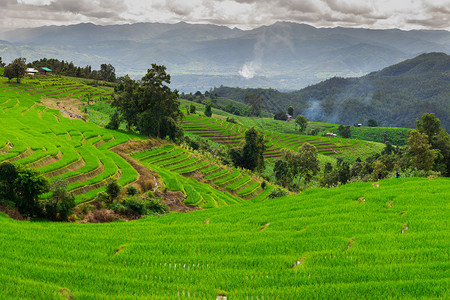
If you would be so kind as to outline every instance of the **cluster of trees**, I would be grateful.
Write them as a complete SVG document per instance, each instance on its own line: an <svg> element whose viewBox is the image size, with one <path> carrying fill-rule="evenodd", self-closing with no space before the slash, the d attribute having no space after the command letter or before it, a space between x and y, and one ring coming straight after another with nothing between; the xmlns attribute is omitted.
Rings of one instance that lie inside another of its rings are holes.
<svg viewBox="0 0 450 300"><path fill-rule="evenodd" d="M107 81L108 82L115 82L116 78L115 69L111 64L101 64L100 70L92 70L92 66L88 65L84 67L79 67L74 65L73 62L67 62L63 60L42 58L44 59L37 60L30 63L26 66L35 68L46 67L50 68L54 74L74 77Z"/></svg>
<svg viewBox="0 0 450 300"><path fill-rule="evenodd" d="M27 67L32 68L48 67L52 70L54 74L68 76L91 79L107 81L108 82L115 82L116 80L115 68L110 64L101 64L100 70L93 70L89 65L83 68L75 66L72 62L65 62L64 60L60 61L56 59L49 59L45 58L26 64L26 58L17 58L7 66L2 62L0 56L0 67L5 67L3 76L8 78L10 80L13 78L17 78L17 82L20 83L20 79L24 77Z"/></svg>
<svg viewBox="0 0 450 300"><path fill-rule="evenodd" d="M266 148L265 144L264 135L253 127L246 130L245 135L245 143L242 147L238 148L231 148L229 152L230 158L233 163L236 167L240 167L248 169L254 171L262 171L265 167L263 154Z"/></svg>
<svg viewBox="0 0 450 300"><path fill-rule="evenodd" d="M66 182L62 180L57 180L51 184L41 175L36 171L20 166L16 166L11 163L8 162L0 164L0 201L4 201L16 208L23 216L30 217L44 218L55 221L65 221L72 212L75 205L74 197L66 191ZM40 195L50 192L46 199L40 200Z"/></svg>
<svg viewBox="0 0 450 300"><path fill-rule="evenodd" d="M2 57L0 57L0 68L4 68L6 64L2 61Z"/></svg>
<svg viewBox="0 0 450 300"><path fill-rule="evenodd" d="M115 97L111 105L117 108L118 114L113 115L110 122L109 127L113 129L117 129L121 121L124 121L128 130L136 129L140 133L144 135L162 138L168 137L175 141L179 141L183 136L183 131L180 122L183 113L179 110L178 90L172 91L167 84L170 84L170 75L166 73L166 67L160 65L152 64L152 68L148 70L146 75L142 79L138 81L133 80L127 76L123 78L117 88Z"/></svg>

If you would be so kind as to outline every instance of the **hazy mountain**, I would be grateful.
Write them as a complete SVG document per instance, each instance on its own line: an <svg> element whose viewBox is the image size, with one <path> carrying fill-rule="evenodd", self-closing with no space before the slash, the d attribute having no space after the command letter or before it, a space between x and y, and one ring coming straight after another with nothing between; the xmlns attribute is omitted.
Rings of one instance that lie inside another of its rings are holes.
<svg viewBox="0 0 450 300"><path fill-rule="evenodd" d="M239 101L243 101L247 95L254 93L264 96L266 109L274 113L280 110L286 111L287 107L292 105L298 114L303 114L313 121L335 122L342 124L366 123L368 119L373 118L377 119L379 124L384 126L415 127L415 120L420 118L423 113L430 112L435 113L446 129L450 130L450 56L444 53L428 53L419 56L358 78L341 78L335 77L295 92L284 93L271 89L242 89L223 87L215 89L214 93Z"/></svg>
<svg viewBox="0 0 450 300"><path fill-rule="evenodd" d="M10 61L19 56L25 56L28 61L48 57L72 61L77 65L83 66L89 64L96 68L102 63L112 63L119 74L142 75L152 63L165 64L173 77L173 86L188 92L223 85L247 87L270 87L288 90L298 89L334 76L360 76L426 52L436 51L450 53L450 31L416 31L355 29L347 28L317 28L303 24L281 22L247 31L214 25L195 25L181 22L176 24L144 23L124 25L98 26L90 23L66 26L51 26L29 29L20 29L0 34L0 38L10 43L0 42L0 53L4 61Z"/></svg>

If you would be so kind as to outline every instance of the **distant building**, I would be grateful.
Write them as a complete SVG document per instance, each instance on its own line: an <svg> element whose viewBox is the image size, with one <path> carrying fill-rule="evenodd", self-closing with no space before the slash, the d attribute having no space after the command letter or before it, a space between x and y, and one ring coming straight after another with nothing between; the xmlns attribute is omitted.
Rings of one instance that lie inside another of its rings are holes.
<svg viewBox="0 0 450 300"><path fill-rule="evenodd" d="M39 74L44 75L51 75L52 71L52 70L46 67L41 67L43 68L38 68L38 70Z"/></svg>
<svg viewBox="0 0 450 300"><path fill-rule="evenodd" d="M292 117L291 115L286 113L286 117L288 121L289 120L293 118Z"/></svg>
<svg viewBox="0 0 450 300"><path fill-rule="evenodd" d="M329 132L325 134L325 136L330 137L334 137L338 136L334 133L331 133Z"/></svg>
<svg viewBox="0 0 450 300"><path fill-rule="evenodd" d="M27 68L25 72L26 76L27 75L33 76L39 72L39 71L33 68Z"/></svg>
<svg viewBox="0 0 450 300"><path fill-rule="evenodd" d="M361 127L362 125L363 124L359 123L358 122L357 127Z"/></svg>

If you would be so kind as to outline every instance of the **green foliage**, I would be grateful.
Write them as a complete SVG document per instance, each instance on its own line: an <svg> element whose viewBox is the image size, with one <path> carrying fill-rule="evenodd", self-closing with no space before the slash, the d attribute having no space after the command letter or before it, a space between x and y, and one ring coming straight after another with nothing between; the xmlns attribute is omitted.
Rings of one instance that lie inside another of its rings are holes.
<svg viewBox="0 0 450 300"><path fill-rule="evenodd" d="M273 189L269 195L268 198L271 199L282 197L287 195L287 191L285 189L278 187L274 189Z"/></svg>
<svg viewBox="0 0 450 300"><path fill-rule="evenodd" d="M289 118L286 115L286 113L280 110L275 114L274 115L274 120L281 120L285 121Z"/></svg>
<svg viewBox="0 0 450 300"><path fill-rule="evenodd" d="M245 143L243 147L230 150L230 156L235 166L237 166L248 169L253 171L257 170L261 171L264 167L264 159L263 154L265 150L265 143L263 134L258 131L254 128L248 128L245 133Z"/></svg>
<svg viewBox="0 0 450 300"><path fill-rule="evenodd" d="M339 125L338 130L339 134L344 138L350 138L351 136L351 126L347 125Z"/></svg>
<svg viewBox="0 0 450 300"><path fill-rule="evenodd" d="M8 77L9 81L13 78L17 78L17 83L20 83L22 78L24 77L26 69L25 58L16 58L12 63L5 67L3 76Z"/></svg>
<svg viewBox="0 0 450 300"><path fill-rule="evenodd" d="M302 115L298 115L295 120L295 124L299 126L299 128L300 132L304 132L306 130L308 123L309 119Z"/></svg>
<svg viewBox="0 0 450 300"><path fill-rule="evenodd" d="M131 185L127 187L126 191L127 195L132 196L136 195L138 192L137 188L135 186L131 186Z"/></svg>
<svg viewBox="0 0 450 300"><path fill-rule="evenodd" d="M250 112L250 116L259 116L261 115L261 111L264 105L263 98L262 96L254 94L250 94L245 97L245 99L244 103L250 106L251 110Z"/></svg>
<svg viewBox="0 0 450 300"><path fill-rule="evenodd" d="M182 135L182 129L178 123L182 115L179 107L178 94L178 90L172 91L167 84L170 84L170 75L166 73L166 67L154 64L152 64L152 68L148 70L146 75L138 82L126 77L122 80L123 90L119 91L112 105L116 107L127 124L128 131L135 126L141 134L163 138L168 137L174 140L178 140Z"/></svg>
<svg viewBox="0 0 450 300"><path fill-rule="evenodd" d="M433 166L436 155L435 151L431 148L431 146L428 142L428 137L425 133L421 133L417 130L411 130L407 141L407 145L412 156L411 161L413 167L420 170L432 170Z"/></svg>
<svg viewBox="0 0 450 300"><path fill-rule="evenodd" d="M294 115L294 108L291 106L289 106L287 110L287 112L292 118Z"/></svg>
<svg viewBox="0 0 450 300"><path fill-rule="evenodd" d="M367 122L367 126L372 127L378 127L378 121L377 123L376 119L369 119Z"/></svg>
<svg viewBox="0 0 450 300"><path fill-rule="evenodd" d="M68 217L72 213L75 206L75 197L66 191L68 183L65 179L59 179L51 183L50 194L49 198L44 201L45 217L50 220L57 221L67 221Z"/></svg>
<svg viewBox="0 0 450 300"><path fill-rule="evenodd" d="M209 104L206 104L204 114L206 115L204 116L210 117L212 116L212 112L211 103L207 103Z"/></svg>
<svg viewBox="0 0 450 300"><path fill-rule="evenodd" d="M111 115L109 123L106 126L107 130L108 129L116 130L119 129L120 123L121 123L120 120L119 113L116 111Z"/></svg>
<svg viewBox="0 0 450 300"><path fill-rule="evenodd" d="M121 190L121 188L119 184L115 180L113 181L107 185L106 189L106 193L108 194L110 203L111 202L114 201L118 196Z"/></svg>

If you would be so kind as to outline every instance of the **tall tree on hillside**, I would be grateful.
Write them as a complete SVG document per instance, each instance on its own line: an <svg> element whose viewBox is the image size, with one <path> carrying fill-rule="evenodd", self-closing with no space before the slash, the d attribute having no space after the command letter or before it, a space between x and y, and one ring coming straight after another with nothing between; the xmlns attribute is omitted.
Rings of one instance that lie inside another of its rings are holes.
<svg viewBox="0 0 450 300"><path fill-rule="evenodd" d="M211 103L207 103L205 107L205 111L204 112L205 116L210 117L212 116L212 108Z"/></svg>
<svg viewBox="0 0 450 300"><path fill-rule="evenodd" d="M179 123L182 114L179 108L178 93L177 89L173 91L165 84L170 84L170 75L166 73L166 67L160 65L152 64L152 68L148 70L146 75L140 81L136 82L128 77L124 78L120 90L112 105L118 109L121 114L123 119L127 124L127 128L130 129L135 126L141 134L163 138L167 136L174 140L179 139L182 135L182 129Z"/></svg>
<svg viewBox="0 0 450 300"><path fill-rule="evenodd" d="M6 64L2 61L2 57L0 57L0 68L6 67L5 66Z"/></svg>
<svg viewBox="0 0 450 300"><path fill-rule="evenodd" d="M245 104L249 105L251 108L251 116L260 116L261 112L261 110L263 107L263 98L259 95L254 94L250 94L245 97Z"/></svg>
<svg viewBox="0 0 450 300"><path fill-rule="evenodd" d="M411 163L413 167L419 170L430 170L433 168L434 162L436 155L435 151L431 147L431 146L428 142L428 137L425 133L420 133L419 131L414 129L409 132L409 135L406 143L407 143L408 148L411 155Z"/></svg>
<svg viewBox="0 0 450 300"><path fill-rule="evenodd" d="M291 173L292 180L299 174L304 178L306 182L309 182L313 176L317 174L320 169L319 164L317 148L313 145L308 143L304 143L300 148L297 153L290 151L284 151L284 158L288 163Z"/></svg>
<svg viewBox="0 0 450 300"><path fill-rule="evenodd" d="M133 80L129 77L125 76L123 80L120 84L121 89L116 95L112 103L112 106L117 108L121 115L124 122L125 120L127 131L131 130L132 127L137 126L138 114L140 113L138 105L139 100L138 97L138 83Z"/></svg>
<svg viewBox="0 0 450 300"><path fill-rule="evenodd" d="M101 64L101 67L99 73L100 77L105 81L112 82L114 82L116 77L115 72L115 68L110 64Z"/></svg>
<svg viewBox="0 0 450 300"><path fill-rule="evenodd" d="M253 127L246 130L245 135L245 143L243 147L236 149L234 148L230 150L230 155L231 159L236 166L242 167L251 170L257 170L261 171L264 167L264 159L263 154L266 148L264 139L264 135L254 128Z"/></svg>
<svg viewBox="0 0 450 300"><path fill-rule="evenodd" d="M292 118L294 114L294 108L291 106L289 106L287 110L287 112Z"/></svg>
<svg viewBox="0 0 450 300"><path fill-rule="evenodd" d="M5 67L4 74L4 76L11 80L12 78L16 78L17 79L17 83L20 83L22 77L24 77L26 69L25 58L16 58L12 63Z"/></svg>
<svg viewBox="0 0 450 300"><path fill-rule="evenodd" d="M304 132L306 130L308 123L309 119L302 115L298 115L295 121L295 124L299 126L299 128L300 132Z"/></svg>
<svg viewBox="0 0 450 300"><path fill-rule="evenodd" d="M376 119L371 118L373 119L368 119L367 124L368 127L378 127L378 123L377 123Z"/></svg>
<svg viewBox="0 0 450 300"><path fill-rule="evenodd" d="M442 174L446 176L450 176L450 138L448 133L440 126L441 124L440 119L435 117L434 113L425 113L421 118L421 120L417 120L417 127L420 132L426 134L428 137L428 141L431 145L433 149L439 150L439 153L436 158L434 170L442 172Z"/></svg>

